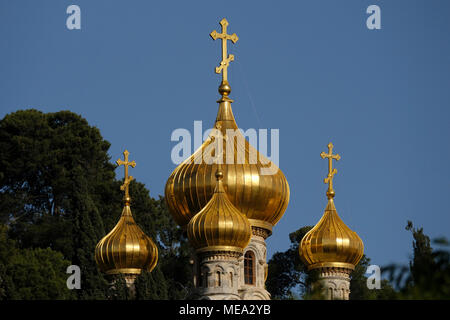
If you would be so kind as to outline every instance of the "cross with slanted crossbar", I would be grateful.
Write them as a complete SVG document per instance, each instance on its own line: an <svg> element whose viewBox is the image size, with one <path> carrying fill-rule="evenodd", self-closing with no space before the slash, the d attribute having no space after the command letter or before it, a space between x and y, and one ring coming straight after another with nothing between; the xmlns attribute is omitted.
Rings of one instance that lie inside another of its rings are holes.
<svg viewBox="0 0 450 320"><path fill-rule="evenodd" d="M227 41L230 40L234 43L238 42L238 37L234 32L231 36L227 34L227 27L229 24L227 20L224 17L220 22L222 29L222 33L219 33L215 30L209 33L213 40L222 39L222 61L220 62L220 66L215 68L215 72L218 74L222 72L222 77L223 75L222 81L225 82L227 81L227 69L231 61L234 61L234 55L230 54L229 56L227 53Z"/></svg>
<svg viewBox="0 0 450 320"><path fill-rule="evenodd" d="M124 197L125 199L129 199L129 186L130 182L134 179L132 176L128 176L128 166L130 166L134 168L136 165L135 161L133 161L129 162L128 159L129 153L126 149L123 153L124 157L123 161L119 158L116 162L119 166L124 165L125 172L124 177L124 182L120 187L121 191L125 191L125 195Z"/></svg>
<svg viewBox="0 0 450 320"><path fill-rule="evenodd" d="M334 155L332 152L334 147L331 141L328 145L328 154L324 152L321 152L320 157L321 155L322 159L327 158L328 158L328 174L327 178L324 179L324 183L329 184L328 190L327 193L328 198L333 198L335 194L334 190L333 189L333 178L336 173L337 173L337 169L333 169L332 165L332 161L333 159L337 161L341 158L339 154Z"/></svg>

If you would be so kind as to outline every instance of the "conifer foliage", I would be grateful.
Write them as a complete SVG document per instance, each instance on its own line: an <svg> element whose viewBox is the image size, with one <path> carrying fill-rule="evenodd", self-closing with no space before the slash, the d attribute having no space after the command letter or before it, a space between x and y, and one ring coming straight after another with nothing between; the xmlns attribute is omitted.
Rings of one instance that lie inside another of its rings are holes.
<svg viewBox="0 0 450 320"><path fill-rule="evenodd" d="M69 111L45 113L32 109L19 111L6 115L0 122L0 299L105 299L128 295L122 292L111 292L110 280L98 271L94 257L96 243L118 222L122 207L122 195L119 189L121 182L115 178L115 166L108 155L110 143L103 139L99 131L80 116ZM160 264L153 274L143 274L137 281L137 295L131 296L145 299L165 299L178 298L190 279L188 258L190 254L181 233L172 220L165 207L163 198L153 199L143 184L133 181L130 187L133 197L132 212L139 226L158 243L160 255ZM67 276L66 269L69 265L78 265L81 270L81 289L69 290L66 285Z"/></svg>

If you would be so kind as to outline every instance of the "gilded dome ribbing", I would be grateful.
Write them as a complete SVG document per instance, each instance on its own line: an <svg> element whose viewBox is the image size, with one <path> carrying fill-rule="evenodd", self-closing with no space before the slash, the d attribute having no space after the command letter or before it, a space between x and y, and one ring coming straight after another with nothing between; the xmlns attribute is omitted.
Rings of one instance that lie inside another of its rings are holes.
<svg viewBox="0 0 450 320"><path fill-rule="evenodd" d="M142 270L152 271L156 265L158 260L158 251L156 246L152 239L145 234L136 223L132 217L131 210L129 205L125 205L122 212L120 219L116 226L112 229L110 233L100 240L95 249L95 258L99 269L107 274L115 274L119 273L132 274L140 274Z"/></svg>
<svg viewBox="0 0 450 320"><path fill-rule="evenodd" d="M317 224L302 238L299 248L299 252L302 259L307 265L309 270L322 267L340 267L349 269L353 269L362 257L364 249L363 243L359 236L347 226L345 224L338 215L334 203L333 199L329 199L328 203L323 216Z"/></svg>
<svg viewBox="0 0 450 320"><path fill-rule="evenodd" d="M133 219L130 207L129 184L134 178L128 175L128 167L130 166L134 168L136 165L135 161L128 161L129 152L126 149L124 153L124 160L119 159L116 161L119 166L124 164L125 172L124 183L120 187L124 192L124 205L120 219L114 228L104 237L98 243L95 250L95 258L99 269L107 274L116 274L120 273L127 274L140 274L142 270L152 271L156 265L158 260L158 251L157 247L150 237L145 234Z"/></svg>
<svg viewBox="0 0 450 320"><path fill-rule="evenodd" d="M241 213L233 205L228 199L223 187L222 180L223 174L219 171L216 175L217 179L216 186L212 197L203 209L191 219L187 227L187 234L191 244L198 252L213 251L232 251L242 253L243 249L248 245L252 233L250 224L247 218Z"/></svg>

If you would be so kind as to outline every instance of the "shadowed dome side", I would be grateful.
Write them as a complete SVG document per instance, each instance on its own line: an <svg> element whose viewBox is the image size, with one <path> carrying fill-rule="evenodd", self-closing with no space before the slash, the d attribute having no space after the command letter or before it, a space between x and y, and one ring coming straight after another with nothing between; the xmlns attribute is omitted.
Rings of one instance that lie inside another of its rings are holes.
<svg viewBox="0 0 450 320"><path fill-rule="evenodd" d="M318 223L302 238L299 248L299 255L308 267L308 270L324 267L339 267L353 270L363 255L364 247L363 243L360 237L345 224L338 215L334 203L333 199L329 199L324 214Z"/></svg>
<svg viewBox="0 0 450 320"><path fill-rule="evenodd" d="M232 251L242 253L243 249L248 245L252 233L250 224L248 220L243 214L238 211L228 199L222 184L222 173L218 171L216 186L213 196L203 209L191 219L187 227L187 232L190 243L198 252L213 251Z"/></svg>
<svg viewBox="0 0 450 320"><path fill-rule="evenodd" d="M107 274L115 274L119 273L134 274L140 274L142 270L152 271L156 265L158 260L158 251L157 247L150 237L145 234L135 222L132 216L130 206L125 204L120 219L116 226L112 229L110 233L100 240L95 249L95 258L99 269Z"/></svg>

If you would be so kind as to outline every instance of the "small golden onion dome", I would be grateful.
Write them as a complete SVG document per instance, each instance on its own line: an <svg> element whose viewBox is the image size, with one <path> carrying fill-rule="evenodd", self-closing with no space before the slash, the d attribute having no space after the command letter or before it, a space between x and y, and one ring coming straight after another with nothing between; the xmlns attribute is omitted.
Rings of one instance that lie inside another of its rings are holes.
<svg viewBox="0 0 450 320"><path fill-rule="evenodd" d="M232 100L225 96L219 101L219 108L213 132L205 142L187 159L178 166L169 177L165 189L165 198L169 209L175 221L182 227L187 225L192 217L200 211L206 205L213 195L215 184L215 173L218 167L213 159L216 154L222 153L222 169L224 177L223 181L224 189L229 200L237 209L249 219L251 225L261 227L271 231L272 227L281 219L288 205L290 193L288 182L280 169L274 164L252 147L238 128L231 107ZM215 145L217 150L211 151ZM218 142L219 138L222 143Z"/></svg>
<svg viewBox="0 0 450 320"><path fill-rule="evenodd" d="M243 214L238 211L228 199L223 186L222 180L223 176L222 172L218 171L216 175L217 179L216 183L216 187L212 197L203 209L191 219L187 227L187 233L190 243L198 252L215 251L232 251L242 253L244 248L248 245L252 232L250 224L248 220Z"/></svg>
<svg viewBox="0 0 450 320"><path fill-rule="evenodd" d="M122 214L119 221L109 234L102 238L95 248L95 258L99 269L107 274L116 274L120 273L129 274L140 274L142 270L152 271L156 265L158 260L158 251L157 247L150 237L143 232L133 219L128 198L123 209Z"/></svg>
<svg viewBox="0 0 450 320"><path fill-rule="evenodd" d="M302 238L299 248L299 252L300 256L307 266L309 270L317 268L330 267L339 267L353 270L356 265L362 257L364 249L363 243L360 237L345 224L338 215L332 197L329 197L328 203L323 216L317 224Z"/></svg>

